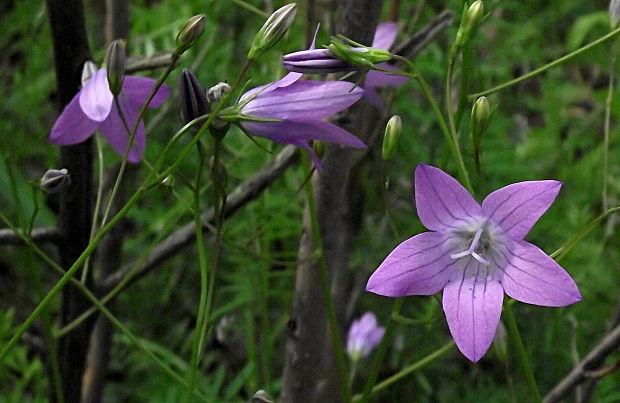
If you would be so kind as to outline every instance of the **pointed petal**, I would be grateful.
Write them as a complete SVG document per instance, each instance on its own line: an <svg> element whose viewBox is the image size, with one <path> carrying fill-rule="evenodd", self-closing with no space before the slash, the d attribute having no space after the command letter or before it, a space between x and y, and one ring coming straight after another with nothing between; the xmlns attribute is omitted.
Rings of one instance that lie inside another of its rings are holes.
<svg viewBox="0 0 620 403"><path fill-rule="evenodd" d="M505 253L506 263L501 269L503 276L499 279L507 295L519 301L531 304L556 307L569 305L581 300L581 295L575 283L568 273L554 260L536 246L524 241L513 243L513 247L507 249Z"/></svg>
<svg viewBox="0 0 620 403"><path fill-rule="evenodd" d="M317 171L317 172L322 173L322 166L320 158L318 156L314 150L309 144L308 141L297 141L293 143L291 144L293 144L303 148L307 151L313 164L313 165Z"/></svg>
<svg viewBox="0 0 620 403"><path fill-rule="evenodd" d="M105 69L99 69L86 83L79 93L79 104L84 113L91 119L97 122L101 122L106 119L109 114L112 107L113 100L113 96L109 89L107 78L107 74Z"/></svg>
<svg viewBox="0 0 620 403"><path fill-rule="evenodd" d="M480 215L481 208L466 189L456 180L438 168L420 163L415 170L415 180L414 184L416 205L418 215L423 225L430 230L439 231L446 231L454 228L455 224Z"/></svg>
<svg viewBox="0 0 620 403"><path fill-rule="evenodd" d="M380 49L388 50L393 44L396 38L397 34L397 23L393 22L386 22L378 25L376 30L372 44L372 47Z"/></svg>
<svg viewBox="0 0 620 403"><path fill-rule="evenodd" d="M443 307L451 334L460 350L469 360L476 362L485 354L492 342L500 319L503 299L503 288L496 280L485 281L485 267L471 259L466 270L446 286L443 293Z"/></svg>
<svg viewBox="0 0 620 403"><path fill-rule="evenodd" d="M319 140L344 145L356 148L366 148L365 144L355 136L343 129L330 123L321 121L295 121L287 120L279 122L252 122L248 121L242 122L242 126L249 134L267 138L280 143L293 144L299 145L298 141Z"/></svg>
<svg viewBox="0 0 620 403"><path fill-rule="evenodd" d="M450 258L450 251L447 247L448 243L446 237L439 233L433 232L426 232L415 236L401 243L392 251L371 276L366 286L366 290L373 293L386 296L395 297L410 295L431 295L440 291L448 282L456 269L455 265L458 261Z"/></svg>
<svg viewBox="0 0 620 403"><path fill-rule="evenodd" d="M374 70L370 70L367 74L363 87L365 89L369 88L386 87L394 87L399 86L404 84L408 81L407 77L387 73L380 71ZM386 63L383 63L378 65L383 68L388 68L394 67Z"/></svg>
<svg viewBox="0 0 620 403"><path fill-rule="evenodd" d="M342 81L323 81L301 80L286 87L277 88L268 92L263 92L251 101L242 109L242 113L250 116L266 118L306 120L317 120L327 117L348 107L357 101L363 95L363 90L351 83Z"/></svg>
<svg viewBox="0 0 620 403"><path fill-rule="evenodd" d="M50 134L50 141L55 144L60 145L70 145L80 143L84 141L91 136L96 129L99 123L92 120L84 113L79 103L79 92L65 108L54 124Z"/></svg>
<svg viewBox="0 0 620 403"><path fill-rule="evenodd" d="M495 191L487 196L482 204L483 213L510 235L513 239L522 239L536 222L546 211L554 201L563 183L553 180L530 181L511 184Z"/></svg>
<svg viewBox="0 0 620 403"><path fill-rule="evenodd" d="M119 155L124 156L128 144L129 136L127 129L121 118L115 104L108 118L100 124L100 128L103 135L113 148ZM139 162L144 151L145 147L145 135L143 122L140 122L134 138L134 144L128 155L128 161L134 163ZM126 122L131 131L137 119L139 112L139 108L129 102L121 96L119 100Z"/></svg>
<svg viewBox="0 0 620 403"><path fill-rule="evenodd" d="M275 82L268 84L256 87L248 91L241 96L240 100L242 101L247 98L261 91L261 96L277 88L286 87L292 84L300 79L303 74L302 73L290 72L281 79Z"/></svg>
<svg viewBox="0 0 620 403"><path fill-rule="evenodd" d="M156 80L150 78L135 76L126 76L123 81L123 95L133 103L140 108L143 106L154 87ZM167 100L170 95L170 88L165 85L162 85L154 96L149 105L149 108L159 107L163 102Z"/></svg>

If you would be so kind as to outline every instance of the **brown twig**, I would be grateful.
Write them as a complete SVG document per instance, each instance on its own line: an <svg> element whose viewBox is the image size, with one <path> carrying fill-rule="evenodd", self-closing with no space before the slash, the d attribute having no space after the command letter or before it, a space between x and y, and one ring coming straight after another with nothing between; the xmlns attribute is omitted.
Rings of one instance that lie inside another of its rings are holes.
<svg viewBox="0 0 620 403"><path fill-rule="evenodd" d="M153 70L168 67L172 60L173 51L164 51L148 56L137 56L129 57L127 61L126 68L126 73L136 73L134 72Z"/></svg>
<svg viewBox="0 0 620 403"><path fill-rule="evenodd" d="M590 352L582 361L577 364L569 374L550 391L544 399L544 403L560 402L572 389L592 375L592 371L596 371L606 358L616 350L620 345L620 324L609 332Z"/></svg>
<svg viewBox="0 0 620 403"><path fill-rule="evenodd" d="M62 234L58 228L54 227L46 227L42 228L34 228L31 233L32 240L36 243L47 243L58 244L62 242ZM15 233L12 229L0 229L0 245L25 245L20 235Z"/></svg>

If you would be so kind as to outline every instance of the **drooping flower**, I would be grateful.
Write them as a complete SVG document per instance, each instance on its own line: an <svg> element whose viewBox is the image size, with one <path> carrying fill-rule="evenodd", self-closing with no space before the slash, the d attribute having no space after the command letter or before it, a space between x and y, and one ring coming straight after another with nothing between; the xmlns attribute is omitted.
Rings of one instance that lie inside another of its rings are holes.
<svg viewBox="0 0 620 403"><path fill-rule="evenodd" d="M283 57L283 67L290 71L311 74L317 73L322 74L337 72L346 72L355 70L359 68L340 58L329 49L314 49L314 40L309 49L288 54ZM408 81L408 78L376 70L370 70L367 74L363 87L365 91L364 97L377 107L383 105L377 93L376 88L401 85ZM389 50L396 38L397 32L397 23L390 22L378 24L371 48L381 50ZM394 69L389 63L377 63L377 67L385 69ZM364 52L370 48L358 48L352 47L350 51Z"/></svg>
<svg viewBox="0 0 620 403"><path fill-rule="evenodd" d="M373 349L377 346L383 337L385 332L385 328L378 326L376 316L371 312L366 312L363 316L356 320L352 323L348 333L346 349L348 354L353 361L368 356Z"/></svg>
<svg viewBox="0 0 620 403"><path fill-rule="evenodd" d="M296 145L306 149L310 154L315 166L320 170L320 161L308 143L311 139L334 143L356 148L366 147L362 141L347 131L331 123L322 120L352 105L362 96L363 90L351 83L344 81L324 81L300 80L301 73L290 73L273 83L252 89L242 96L240 102L240 113L245 116L239 124L248 134L267 138L277 142ZM257 121L256 119L272 119L278 121Z"/></svg>
<svg viewBox="0 0 620 403"><path fill-rule="evenodd" d="M464 187L440 169L420 163L415 172L415 198L418 215L423 225L431 231L416 235L397 246L370 277L366 290L376 294L393 297L412 295L431 295L443 290L443 307L450 331L460 351L473 362L478 361L489 348L499 323L504 293L518 301L543 306L566 306L581 300L578 288L566 271L539 248L523 239L535 223L551 205L560 190L561 182L549 180L514 183L493 192L479 205Z"/></svg>
<svg viewBox="0 0 620 403"><path fill-rule="evenodd" d="M124 155L129 139L129 135L116 105L113 100L113 96L109 88L106 69L98 69L85 83L82 88L65 108L54 124L50 134L50 142L59 145L71 145L83 142L89 138L98 128L117 153ZM118 97L118 102L129 129L133 128L141 108L146 101L155 84L155 79L133 76L126 76L122 83L122 89ZM134 145L128 155L128 162L139 162L144 151L145 143L144 123L140 122L134 138ZM150 108L158 107L169 97L170 91L168 87L162 86L155 95L149 105Z"/></svg>

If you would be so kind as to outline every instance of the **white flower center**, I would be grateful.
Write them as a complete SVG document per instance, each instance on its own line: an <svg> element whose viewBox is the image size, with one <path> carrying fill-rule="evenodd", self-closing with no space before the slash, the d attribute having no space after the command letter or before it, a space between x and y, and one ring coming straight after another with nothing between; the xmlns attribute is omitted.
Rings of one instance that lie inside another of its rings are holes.
<svg viewBox="0 0 620 403"><path fill-rule="evenodd" d="M451 247L454 251L450 256L453 260L470 257L485 266L494 266L504 260L505 243L506 238L500 229L486 219L480 218L466 224L450 233L451 243Z"/></svg>

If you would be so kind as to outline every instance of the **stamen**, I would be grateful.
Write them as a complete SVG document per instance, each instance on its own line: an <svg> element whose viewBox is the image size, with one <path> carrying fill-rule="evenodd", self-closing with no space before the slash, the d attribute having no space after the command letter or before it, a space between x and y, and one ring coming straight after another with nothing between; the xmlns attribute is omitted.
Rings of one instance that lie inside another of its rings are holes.
<svg viewBox="0 0 620 403"><path fill-rule="evenodd" d="M452 259L456 259L470 255L475 259L482 264L487 266L491 263L487 260L476 252L483 230L482 228L478 228L473 238L469 248L465 251L460 252L449 255Z"/></svg>

